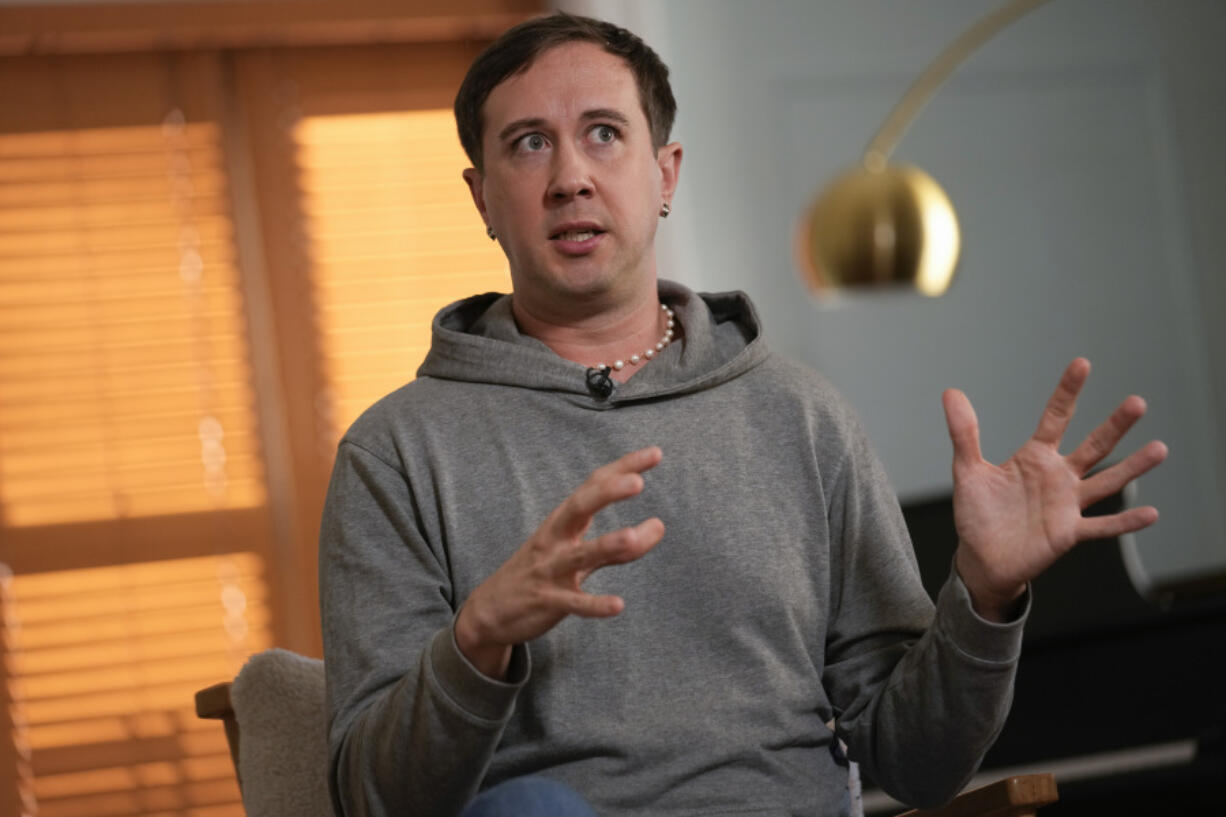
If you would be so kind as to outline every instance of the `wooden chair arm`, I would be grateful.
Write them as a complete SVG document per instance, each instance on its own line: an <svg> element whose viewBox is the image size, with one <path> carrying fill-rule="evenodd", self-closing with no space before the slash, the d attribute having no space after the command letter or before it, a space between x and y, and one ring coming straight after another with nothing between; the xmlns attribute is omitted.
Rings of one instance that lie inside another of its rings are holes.
<svg viewBox="0 0 1226 817"><path fill-rule="evenodd" d="M197 717L204 719L224 719L234 715L230 697L231 682L223 682L197 691L195 695L195 706Z"/></svg>
<svg viewBox="0 0 1226 817"><path fill-rule="evenodd" d="M222 721L237 779L241 790L242 780L239 770L239 726L230 699L231 682L223 682L197 691L195 695L195 705L197 717L204 719L218 719Z"/></svg>
<svg viewBox="0 0 1226 817"><path fill-rule="evenodd" d="M898 817L1032 817L1040 807L1054 803L1058 800L1057 788L1053 774L1048 773L1022 775L1006 778L984 787L961 794L947 805L938 808L908 811Z"/></svg>

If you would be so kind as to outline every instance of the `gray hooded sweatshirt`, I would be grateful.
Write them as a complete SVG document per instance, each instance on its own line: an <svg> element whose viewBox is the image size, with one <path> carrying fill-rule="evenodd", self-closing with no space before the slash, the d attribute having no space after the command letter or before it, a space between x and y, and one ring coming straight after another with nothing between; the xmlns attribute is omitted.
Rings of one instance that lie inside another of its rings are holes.
<svg viewBox="0 0 1226 817"><path fill-rule="evenodd" d="M446 307L434 320L432 349L413 382L378 402L353 424L339 446L321 532L321 595L330 714L330 783L337 814L355 817L450 817L479 791L514 777L536 774L561 780L585 795L600 815L825 815L847 813L847 772L835 739L894 797L921 806L944 801L966 782L1004 723L1020 647L1021 621L997 626L976 617L960 579L952 575L934 606L924 591L896 499L850 408L822 377L767 350L754 309L742 293L700 295L662 281L660 298L674 309L684 335L604 399L587 389L584 369L517 331L508 296L480 295ZM661 544L635 563L598 570L584 584L589 592L620 594L627 607L612 620L565 619L547 635L515 648L506 682L483 677L456 649L452 622L464 601L594 469L630 451L655 444L665 452L640 495L598 513L591 537L658 515L667 528Z"/></svg>

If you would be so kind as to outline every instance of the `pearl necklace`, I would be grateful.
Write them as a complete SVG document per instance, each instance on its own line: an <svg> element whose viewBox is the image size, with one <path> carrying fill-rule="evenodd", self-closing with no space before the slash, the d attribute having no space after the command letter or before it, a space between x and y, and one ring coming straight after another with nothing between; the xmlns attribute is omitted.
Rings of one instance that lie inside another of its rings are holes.
<svg viewBox="0 0 1226 817"><path fill-rule="evenodd" d="M654 347L646 349L642 354L634 354L630 356L628 363L632 365L637 365L653 358L661 351L672 342L674 335L674 311L665 304L661 304L661 309L666 318L664 334ZM619 359L613 362L611 369L621 371L627 365L627 361ZM610 367L603 363L599 363L595 368L602 371L607 371Z"/></svg>

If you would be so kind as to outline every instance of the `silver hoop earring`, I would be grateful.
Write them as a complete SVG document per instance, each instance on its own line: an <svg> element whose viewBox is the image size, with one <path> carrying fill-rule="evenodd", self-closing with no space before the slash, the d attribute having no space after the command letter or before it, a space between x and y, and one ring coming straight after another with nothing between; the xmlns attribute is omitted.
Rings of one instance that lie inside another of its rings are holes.
<svg viewBox="0 0 1226 817"><path fill-rule="evenodd" d="M666 201L662 206L659 212L659 216L662 218L667 218L671 212L671 207Z"/></svg>
<svg viewBox="0 0 1226 817"><path fill-rule="evenodd" d="M486 232L487 236L492 240L495 240L497 237L492 227L487 225Z"/></svg>

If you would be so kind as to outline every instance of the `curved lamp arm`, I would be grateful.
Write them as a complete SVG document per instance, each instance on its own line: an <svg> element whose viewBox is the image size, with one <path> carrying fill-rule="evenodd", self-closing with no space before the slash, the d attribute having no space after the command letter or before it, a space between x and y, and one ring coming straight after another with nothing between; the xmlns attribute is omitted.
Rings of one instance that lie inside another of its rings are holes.
<svg viewBox="0 0 1226 817"><path fill-rule="evenodd" d="M953 71L981 46L1014 21L1050 0L1012 0L976 22L955 40L923 71L892 110L867 147L862 160L869 170L879 170L883 168L902 136L915 118Z"/></svg>

